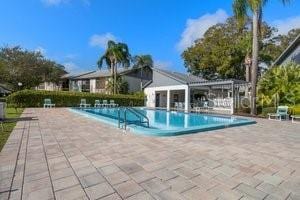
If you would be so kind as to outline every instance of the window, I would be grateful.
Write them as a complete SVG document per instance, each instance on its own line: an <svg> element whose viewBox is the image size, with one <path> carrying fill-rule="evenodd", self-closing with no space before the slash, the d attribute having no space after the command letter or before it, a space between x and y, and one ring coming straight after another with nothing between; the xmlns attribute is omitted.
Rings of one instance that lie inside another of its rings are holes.
<svg viewBox="0 0 300 200"><path fill-rule="evenodd" d="M105 78L98 78L100 79L96 79L96 89L105 89L105 82L106 82Z"/></svg>
<svg viewBox="0 0 300 200"><path fill-rule="evenodd" d="M88 80L82 80L82 91L85 92L89 92L90 90L90 81Z"/></svg>

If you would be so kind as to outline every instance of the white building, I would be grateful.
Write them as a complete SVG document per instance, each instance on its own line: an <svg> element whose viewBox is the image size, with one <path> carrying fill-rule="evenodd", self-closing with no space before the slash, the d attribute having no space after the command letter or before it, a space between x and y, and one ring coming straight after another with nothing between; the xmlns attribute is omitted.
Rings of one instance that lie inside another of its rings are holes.
<svg viewBox="0 0 300 200"><path fill-rule="evenodd" d="M153 69L153 77L151 82L145 87L144 92L146 96L146 107L153 108L166 109L167 111L176 110L181 110L185 112L208 109L212 112L233 114L235 109L239 106L244 97L248 95L249 83L241 80L223 80L209 81L197 76L191 75L154 68Z"/></svg>

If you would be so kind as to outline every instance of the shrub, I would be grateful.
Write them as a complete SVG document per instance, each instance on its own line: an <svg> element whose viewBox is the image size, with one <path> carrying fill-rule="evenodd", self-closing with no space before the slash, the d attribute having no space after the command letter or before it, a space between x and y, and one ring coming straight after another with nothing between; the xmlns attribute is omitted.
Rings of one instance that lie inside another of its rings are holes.
<svg viewBox="0 0 300 200"><path fill-rule="evenodd" d="M258 83L258 95L259 99L258 103L263 106L275 105L276 104L289 105L300 104L300 65L295 63L289 63L283 66L279 66L270 68L261 78Z"/></svg>
<svg viewBox="0 0 300 200"><path fill-rule="evenodd" d="M270 113L276 113L276 107L264 107L266 108L262 108L261 116L262 115L263 116L267 116L269 112Z"/></svg>
<svg viewBox="0 0 300 200"><path fill-rule="evenodd" d="M25 90L21 90L23 91L16 92L7 97L7 101L9 105L16 105L19 107L42 107L45 99L50 98L55 105L56 103L56 107L78 107L82 98L86 99L87 103L94 104L95 100L114 100L118 104L122 106L144 106L144 99L136 96L130 95L120 95L122 94L115 95L111 95L96 93L83 93L79 92L57 91L47 91Z"/></svg>

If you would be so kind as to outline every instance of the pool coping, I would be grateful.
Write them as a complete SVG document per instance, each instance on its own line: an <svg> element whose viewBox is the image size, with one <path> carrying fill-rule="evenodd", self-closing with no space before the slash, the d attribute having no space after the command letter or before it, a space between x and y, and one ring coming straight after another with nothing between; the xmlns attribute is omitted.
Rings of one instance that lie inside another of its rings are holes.
<svg viewBox="0 0 300 200"><path fill-rule="evenodd" d="M206 125L199 127L196 126L192 128L184 128L173 130L169 130L153 129L140 126L132 124L127 125L128 129L126 130L122 129L122 130L131 132L138 135L157 136L163 137L166 136L177 136L189 134L192 134L214 130L222 129L232 127L242 126L247 125L255 124L258 123L254 120L246 118L236 117L248 121L238 122L234 122L226 124L214 125ZM88 118L91 118L96 120L113 126L119 129L118 125L117 120L107 117L86 112L77 108L69 108L70 111L84 116ZM206 114L207 115L219 117L231 117L235 115L224 116L220 115L216 115Z"/></svg>

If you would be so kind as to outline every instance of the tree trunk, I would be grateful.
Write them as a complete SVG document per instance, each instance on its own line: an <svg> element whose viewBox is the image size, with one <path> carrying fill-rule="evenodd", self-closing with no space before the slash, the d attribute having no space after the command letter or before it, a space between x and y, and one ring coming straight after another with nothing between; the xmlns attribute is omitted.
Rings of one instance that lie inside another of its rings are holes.
<svg viewBox="0 0 300 200"><path fill-rule="evenodd" d="M117 63L115 63L114 66L115 70L114 68L114 94L116 94L116 89L117 79L116 81L117 73Z"/></svg>
<svg viewBox="0 0 300 200"><path fill-rule="evenodd" d="M115 85L114 80L114 71L115 69L114 65L114 61L112 59L111 64L111 76L112 80L113 90L112 92L114 93L114 89Z"/></svg>
<svg viewBox="0 0 300 200"><path fill-rule="evenodd" d="M250 56L248 52L247 55L245 57L245 64L244 62L245 66L245 80L248 82L250 82L251 80L250 76L251 78L250 70L251 66L250 68L252 62L251 61L251 56L250 58L251 54Z"/></svg>
<svg viewBox="0 0 300 200"><path fill-rule="evenodd" d="M258 37L259 14L259 8L253 11L253 30L252 57L251 77L251 113L252 115L256 115L257 114L256 105L256 88L257 80L258 62L258 52L259 48Z"/></svg>

